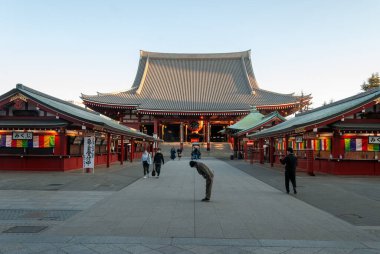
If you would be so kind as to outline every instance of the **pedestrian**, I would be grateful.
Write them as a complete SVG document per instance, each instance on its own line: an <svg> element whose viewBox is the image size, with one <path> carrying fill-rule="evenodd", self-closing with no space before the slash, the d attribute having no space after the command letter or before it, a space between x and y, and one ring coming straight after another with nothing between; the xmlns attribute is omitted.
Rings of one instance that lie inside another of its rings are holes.
<svg viewBox="0 0 380 254"><path fill-rule="evenodd" d="M152 159L150 153L149 154L147 150L144 150L144 153L142 154L142 158L141 158L143 166L144 174L144 178L150 177L149 176L149 166L152 162Z"/></svg>
<svg viewBox="0 0 380 254"><path fill-rule="evenodd" d="M180 160L182 156L182 149L180 148L178 149L177 150L178 160Z"/></svg>
<svg viewBox="0 0 380 254"><path fill-rule="evenodd" d="M171 154L170 157L173 161L176 157L176 149L173 147L172 146L170 153Z"/></svg>
<svg viewBox="0 0 380 254"><path fill-rule="evenodd" d="M190 161L190 167L195 167L200 175L202 175L206 180L206 193L205 198L204 198L200 201L206 201L206 202L210 201L212 186L213 182L214 174L213 170L206 166L204 163L200 162Z"/></svg>
<svg viewBox="0 0 380 254"><path fill-rule="evenodd" d="M294 193L295 194L297 194L296 187L296 174L297 158L294 154L293 149L290 147L288 147L287 150L287 156L286 156L283 158L280 157L280 162L285 165L285 185L287 193L288 195L289 193L289 179L292 184Z"/></svg>
<svg viewBox="0 0 380 254"><path fill-rule="evenodd" d="M156 178L159 178L161 167L161 161L163 165L164 163L164 159L163 154L162 154L160 149L158 147L158 149L155 155L154 156L153 162L154 162L156 174Z"/></svg>

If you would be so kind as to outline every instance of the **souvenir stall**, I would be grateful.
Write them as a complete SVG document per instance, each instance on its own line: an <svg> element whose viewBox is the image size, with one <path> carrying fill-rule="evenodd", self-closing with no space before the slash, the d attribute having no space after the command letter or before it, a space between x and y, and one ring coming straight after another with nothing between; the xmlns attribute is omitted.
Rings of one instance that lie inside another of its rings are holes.
<svg viewBox="0 0 380 254"><path fill-rule="evenodd" d="M125 146L129 145L124 141L144 143L147 147L156 140L152 137L120 124L95 112L37 91L18 83L16 88L0 96L0 170L27 170L62 171L82 168L84 164L84 157L90 153L84 149L87 143L85 143L86 137L93 137L93 141L91 153L95 166L104 164L108 167L115 162L123 163L127 157L126 150L116 145L120 142Z"/></svg>
<svg viewBox="0 0 380 254"><path fill-rule="evenodd" d="M305 171L312 175L316 172L322 172L340 175L380 175L379 147L380 145L380 89L374 89L297 115L294 118L275 126L247 136L259 145L260 149L266 140L273 140L273 164L279 164L279 157L286 155L286 147L292 147L298 159L298 170ZM272 146L270 142L268 146Z"/></svg>

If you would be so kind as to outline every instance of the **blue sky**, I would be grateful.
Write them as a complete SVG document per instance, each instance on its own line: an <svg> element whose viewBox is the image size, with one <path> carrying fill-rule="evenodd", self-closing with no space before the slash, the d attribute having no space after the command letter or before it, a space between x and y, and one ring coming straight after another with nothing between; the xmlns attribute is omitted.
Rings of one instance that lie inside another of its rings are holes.
<svg viewBox="0 0 380 254"><path fill-rule="evenodd" d="M331 100L335 101L360 92L360 86L373 72L380 72L380 0L323 0L213 1L141 1L33 0L0 0L0 94L7 92L20 83L60 98L80 101L80 93L89 94L127 90L132 84L136 73L139 57L139 50L182 53L210 53L243 51L251 49L254 72L261 88L282 93L311 93L315 107Z"/></svg>

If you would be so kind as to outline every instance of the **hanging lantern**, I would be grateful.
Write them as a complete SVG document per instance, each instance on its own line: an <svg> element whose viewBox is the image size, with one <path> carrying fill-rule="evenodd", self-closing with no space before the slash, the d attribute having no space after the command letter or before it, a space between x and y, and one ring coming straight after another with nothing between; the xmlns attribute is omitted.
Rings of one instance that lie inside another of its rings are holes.
<svg viewBox="0 0 380 254"><path fill-rule="evenodd" d="M198 133L203 127L203 121L191 121L188 125L188 129L194 133Z"/></svg>

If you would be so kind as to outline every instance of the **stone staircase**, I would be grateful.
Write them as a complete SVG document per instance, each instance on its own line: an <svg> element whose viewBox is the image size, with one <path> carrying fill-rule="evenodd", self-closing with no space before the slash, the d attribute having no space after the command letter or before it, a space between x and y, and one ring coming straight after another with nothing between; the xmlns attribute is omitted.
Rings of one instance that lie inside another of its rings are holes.
<svg viewBox="0 0 380 254"><path fill-rule="evenodd" d="M229 158L229 156L233 153L232 149L232 145L226 142L211 142L210 151L207 151L207 147L206 143L200 143L201 145L201 150L202 158L208 157L223 158ZM180 142L163 142L158 145L165 156L169 156L171 148L173 147L177 150L180 146ZM184 143L182 156L185 157L190 157L191 155L192 147L192 143Z"/></svg>

